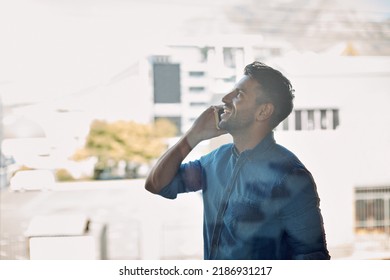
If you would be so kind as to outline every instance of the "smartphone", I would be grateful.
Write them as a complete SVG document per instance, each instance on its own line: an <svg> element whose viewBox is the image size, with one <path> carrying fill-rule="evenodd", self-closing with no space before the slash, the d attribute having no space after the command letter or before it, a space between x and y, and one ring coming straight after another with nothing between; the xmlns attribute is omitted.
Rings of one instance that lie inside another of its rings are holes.
<svg viewBox="0 0 390 280"><path fill-rule="evenodd" d="M224 112L224 111L223 107L219 107L221 108L217 108L219 109L215 111L215 115L216 127L218 130L220 129L219 124L221 120L221 116Z"/></svg>

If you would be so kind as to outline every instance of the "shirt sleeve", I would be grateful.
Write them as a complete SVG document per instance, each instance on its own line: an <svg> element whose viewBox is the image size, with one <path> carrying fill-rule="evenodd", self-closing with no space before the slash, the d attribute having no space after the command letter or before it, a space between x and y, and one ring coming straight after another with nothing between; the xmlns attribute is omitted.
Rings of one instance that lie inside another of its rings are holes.
<svg viewBox="0 0 390 280"><path fill-rule="evenodd" d="M194 160L196 161L189 162L181 165L178 171L172 181L168 185L163 188L159 194L160 195L166 198L175 199L179 193L194 192L202 189L202 168L200 160Z"/></svg>
<svg viewBox="0 0 390 280"><path fill-rule="evenodd" d="M305 260L310 259L330 259L329 253L327 249L323 221L319 206L319 198L317 192L315 183L310 173L304 169L297 169L285 177L282 182L277 193L283 194L280 207L280 217L286 237L289 249L291 250L292 258Z"/></svg>

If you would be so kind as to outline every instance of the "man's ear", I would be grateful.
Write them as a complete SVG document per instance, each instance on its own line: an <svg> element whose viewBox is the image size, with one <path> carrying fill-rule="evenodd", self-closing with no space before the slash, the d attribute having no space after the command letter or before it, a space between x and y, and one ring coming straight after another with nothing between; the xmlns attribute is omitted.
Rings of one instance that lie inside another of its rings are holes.
<svg viewBox="0 0 390 280"><path fill-rule="evenodd" d="M257 116L257 120L259 121L263 121L269 119L272 115L274 111L274 105L271 103L264 103L259 106L259 108Z"/></svg>

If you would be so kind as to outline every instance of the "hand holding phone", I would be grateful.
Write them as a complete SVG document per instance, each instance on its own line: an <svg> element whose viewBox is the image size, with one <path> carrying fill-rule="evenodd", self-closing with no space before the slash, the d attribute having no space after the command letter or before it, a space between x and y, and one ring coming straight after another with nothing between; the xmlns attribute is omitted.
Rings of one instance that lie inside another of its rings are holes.
<svg viewBox="0 0 390 280"><path fill-rule="evenodd" d="M219 131L221 128L220 129L219 124L221 120L221 116L224 112L224 111L223 107L219 106L215 108L214 112L215 116L216 127Z"/></svg>

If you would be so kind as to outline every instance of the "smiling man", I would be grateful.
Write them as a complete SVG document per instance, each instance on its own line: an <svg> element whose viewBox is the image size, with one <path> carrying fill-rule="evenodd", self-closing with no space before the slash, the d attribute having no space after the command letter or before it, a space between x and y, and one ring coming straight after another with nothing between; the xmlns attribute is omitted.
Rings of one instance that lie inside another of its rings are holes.
<svg viewBox="0 0 390 280"><path fill-rule="evenodd" d="M223 97L223 112L216 121L217 113L222 107L211 107L201 114L186 134L170 149L162 156L150 172L144 187L151 192L173 200L180 193L202 190L204 208L204 259L330 259L326 244L323 222L319 206L319 199L315 183L311 174L293 153L275 142L273 133L273 129L290 114L293 108L293 91L290 81L278 71L260 62L253 62L245 67L244 75L232 91ZM187 163L181 163L197 143L226 133L232 134L233 143L224 145L197 160Z"/></svg>

